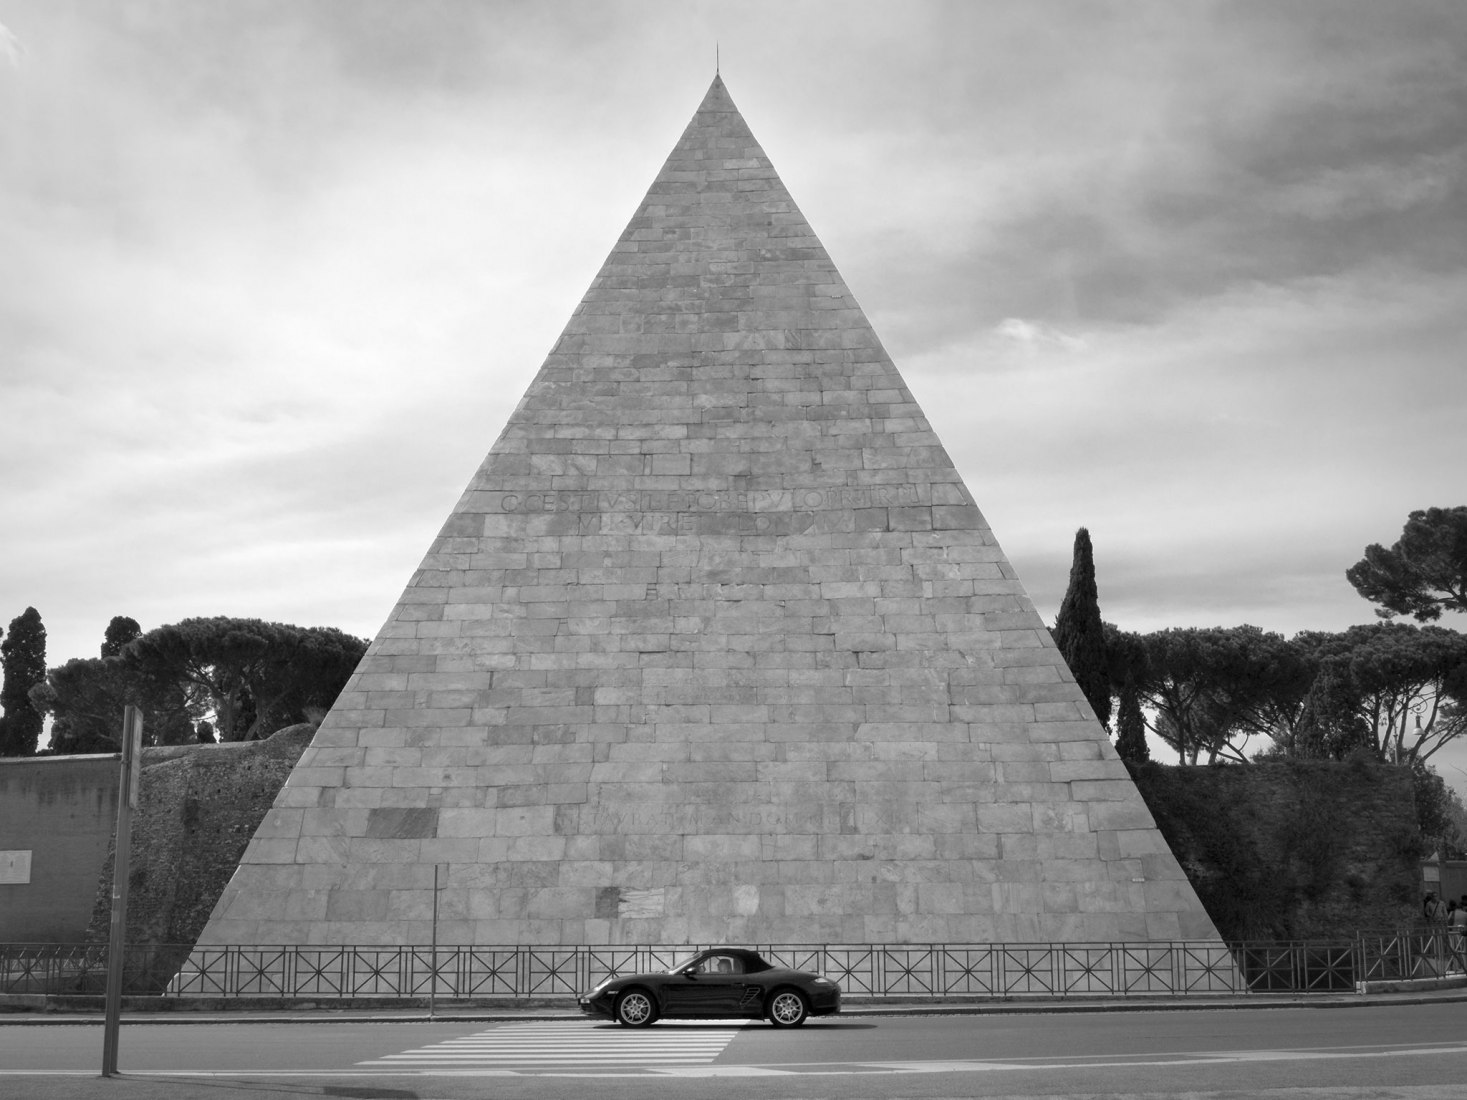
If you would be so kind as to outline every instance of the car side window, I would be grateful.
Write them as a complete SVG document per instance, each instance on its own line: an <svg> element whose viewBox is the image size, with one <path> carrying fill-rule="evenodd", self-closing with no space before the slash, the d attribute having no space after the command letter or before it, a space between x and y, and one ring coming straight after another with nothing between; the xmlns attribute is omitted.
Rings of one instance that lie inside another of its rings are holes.
<svg viewBox="0 0 1467 1100"><path fill-rule="evenodd" d="M702 975L740 974L744 972L743 961L739 958L728 956L710 956L699 963L693 972Z"/></svg>

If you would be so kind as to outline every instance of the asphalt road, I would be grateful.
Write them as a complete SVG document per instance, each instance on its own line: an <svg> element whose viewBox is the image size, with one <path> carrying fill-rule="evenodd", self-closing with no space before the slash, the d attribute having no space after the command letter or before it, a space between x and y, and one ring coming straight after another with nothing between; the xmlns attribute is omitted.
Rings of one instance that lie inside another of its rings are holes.
<svg viewBox="0 0 1467 1100"><path fill-rule="evenodd" d="M666 1022L638 1031L571 1018L493 1022L411 1022L125 1023L120 1036L121 1078L100 1079L102 1028L98 1023L0 1027L0 1098L20 1100L243 1100L311 1096L385 1100L624 1098L655 1096L785 1100L836 1097L842 1100L1017 1096L1243 1098L1418 1100L1467 1097L1467 1002L1334 1008L902 1016L864 1015L812 1021L796 1031L778 1031L765 1024Z"/></svg>

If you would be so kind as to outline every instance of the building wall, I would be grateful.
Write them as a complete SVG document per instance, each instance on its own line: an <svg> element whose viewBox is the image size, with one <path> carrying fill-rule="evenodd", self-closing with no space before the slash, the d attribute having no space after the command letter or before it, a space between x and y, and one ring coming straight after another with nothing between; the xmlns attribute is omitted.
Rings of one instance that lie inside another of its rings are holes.
<svg viewBox="0 0 1467 1100"><path fill-rule="evenodd" d="M113 755L0 759L0 880L25 879L29 881L0 881L0 942L78 942L84 939L96 897L99 879L116 822L120 762ZM28 876L24 854L29 853Z"/></svg>

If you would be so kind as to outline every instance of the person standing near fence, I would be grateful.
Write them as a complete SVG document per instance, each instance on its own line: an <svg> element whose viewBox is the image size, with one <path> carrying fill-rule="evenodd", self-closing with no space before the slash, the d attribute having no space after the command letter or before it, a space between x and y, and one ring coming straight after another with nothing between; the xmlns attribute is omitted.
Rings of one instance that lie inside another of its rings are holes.
<svg viewBox="0 0 1467 1100"><path fill-rule="evenodd" d="M1438 896L1435 891L1430 891L1424 896L1422 909L1424 921L1432 925L1440 925L1445 923L1447 919L1447 908L1445 904Z"/></svg>
<svg viewBox="0 0 1467 1100"><path fill-rule="evenodd" d="M1464 958L1464 946L1467 946L1467 933L1467 896L1464 896L1462 903L1450 902L1448 906L1448 946L1452 961L1452 971L1457 972L1467 972L1467 958Z"/></svg>

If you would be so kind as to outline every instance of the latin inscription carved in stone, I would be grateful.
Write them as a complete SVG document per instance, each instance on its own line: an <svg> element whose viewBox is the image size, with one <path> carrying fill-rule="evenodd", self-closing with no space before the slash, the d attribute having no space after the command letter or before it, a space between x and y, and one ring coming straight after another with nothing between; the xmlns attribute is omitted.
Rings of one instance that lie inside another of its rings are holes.
<svg viewBox="0 0 1467 1100"><path fill-rule="evenodd" d="M652 513L659 514L695 512L780 512L910 506L926 503L922 487L910 483L890 486L815 488L776 490L718 490L605 492L597 491L549 491L541 493L489 493L491 511L524 514L568 512Z"/></svg>
<svg viewBox="0 0 1467 1100"><path fill-rule="evenodd" d="M865 487L815 487L778 490L598 491L553 491L525 493L486 493L488 511L511 515L536 516L578 513L581 533L640 535L799 535L821 524L820 513L851 513L865 509L920 506L930 502L930 491L914 483Z"/></svg>

